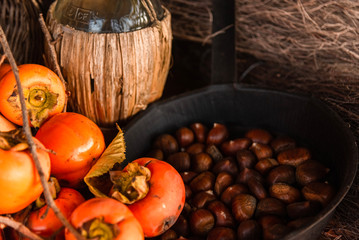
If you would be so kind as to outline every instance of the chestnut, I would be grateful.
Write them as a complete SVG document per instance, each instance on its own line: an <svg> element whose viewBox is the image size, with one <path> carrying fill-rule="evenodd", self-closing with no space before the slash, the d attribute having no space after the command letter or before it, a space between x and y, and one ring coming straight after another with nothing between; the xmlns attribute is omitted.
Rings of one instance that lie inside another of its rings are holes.
<svg viewBox="0 0 359 240"><path fill-rule="evenodd" d="M249 180L249 179L254 178L260 182L260 183L264 183L264 181L263 177L260 173L253 169L245 168L238 174L236 181L238 183L247 184Z"/></svg>
<svg viewBox="0 0 359 240"><path fill-rule="evenodd" d="M214 164L213 169L212 167L212 171L214 174L218 174L221 172L227 172L234 176L238 173L238 168L236 163L233 158L229 157L227 157L222 160Z"/></svg>
<svg viewBox="0 0 359 240"><path fill-rule="evenodd" d="M206 126L204 124L200 123L197 122L190 125L190 129L194 132L195 140L200 143L204 143L206 141L208 130Z"/></svg>
<svg viewBox="0 0 359 240"><path fill-rule="evenodd" d="M163 160L164 158L164 154L162 150L160 149L151 149L146 155L146 157L151 157L159 160Z"/></svg>
<svg viewBox="0 0 359 240"><path fill-rule="evenodd" d="M167 158L167 162L171 165L179 172L185 171L189 170L189 169L191 165L191 160L190 155L186 152L178 152L170 154Z"/></svg>
<svg viewBox="0 0 359 240"><path fill-rule="evenodd" d="M240 240L260 240L262 235L261 232L261 227L258 223L258 222L252 219L250 219L248 220L242 221L239 225L237 229L237 239Z"/></svg>
<svg viewBox="0 0 359 240"><path fill-rule="evenodd" d="M173 230L171 229L166 230L162 235L161 234L160 240L174 240L178 238L178 237L177 233Z"/></svg>
<svg viewBox="0 0 359 240"><path fill-rule="evenodd" d="M286 206L287 211L287 215L292 219L304 218L305 217L313 216L318 213L321 209L321 205L319 202L309 201L302 201L300 202L295 202L290 204Z"/></svg>
<svg viewBox="0 0 359 240"><path fill-rule="evenodd" d="M222 161L224 157L223 156L221 152L216 146L212 144L213 145L208 145L205 150L205 152L209 154L212 158L215 163Z"/></svg>
<svg viewBox="0 0 359 240"><path fill-rule="evenodd" d="M263 175L266 175L270 170L279 165L279 164L276 159L272 158L265 158L260 160L255 164L254 169L256 170Z"/></svg>
<svg viewBox="0 0 359 240"><path fill-rule="evenodd" d="M278 136L270 142L270 145L277 154L280 152L290 149L294 148L296 147L296 143L295 140L287 136Z"/></svg>
<svg viewBox="0 0 359 240"><path fill-rule="evenodd" d="M266 215L273 215L282 217L286 215L286 211L285 204L279 200L275 198L271 197L269 197L259 200L258 205L257 203L256 216L258 217Z"/></svg>
<svg viewBox="0 0 359 240"><path fill-rule="evenodd" d="M177 141L172 135L168 134L161 134L156 138L154 142L153 147L154 148L162 150L165 156L167 156L173 153L178 152L179 148Z"/></svg>
<svg viewBox="0 0 359 240"><path fill-rule="evenodd" d="M308 160L301 164L296 168L296 181L303 186L304 186L312 182L315 182L323 180L326 175L329 171L329 169L319 162L314 160Z"/></svg>
<svg viewBox="0 0 359 240"><path fill-rule="evenodd" d="M204 191L213 189L214 184L215 180L215 175L211 172L207 171L202 173L197 176L190 182L189 186L190 186L192 191L195 192Z"/></svg>
<svg viewBox="0 0 359 240"><path fill-rule="evenodd" d="M255 178L250 178L247 183L249 189L252 194L258 199L263 199L267 197L267 192L265 188L262 183Z"/></svg>
<svg viewBox="0 0 359 240"><path fill-rule="evenodd" d="M235 224L234 219L231 213L231 212L224 203L218 200L217 200L210 202L207 207L208 211L209 209L215 217L216 221L215 226L218 227L233 227Z"/></svg>
<svg viewBox="0 0 359 240"><path fill-rule="evenodd" d="M222 203L223 202L229 206L230 206L232 201L234 197L242 193L248 193L249 191L246 185L242 184L234 184L225 189L221 195L220 199L221 199Z"/></svg>
<svg viewBox="0 0 359 240"><path fill-rule="evenodd" d="M279 153L277 157L277 161L281 164L290 165L296 167L311 158L311 154L309 150L307 148L301 147L297 147L295 148L286 150Z"/></svg>
<svg viewBox="0 0 359 240"><path fill-rule="evenodd" d="M205 151L205 145L202 143L195 143L191 144L191 145L187 147L186 152L191 155L194 155Z"/></svg>
<svg viewBox="0 0 359 240"><path fill-rule="evenodd" d="M185 185L185 197L186 199L190 199L192 196L192 191L190 187L186 184Z"/></svg>
<svg viewBox="0 0 359 240"><path fill-rule="evenodd" d="M250 219L254 214L256 209L257 201L255 197L249 194L238 194L240 195L235 196L232 201L232 213L234 217L237 221L242 221Z"/></svg>
<svg viewBox="0 0 359 240"><path fill-rule="evenodd" d="M206 141L207 145L213 145L211 144L218 146L228 138L229 134L227 127L223 124L219 123L214 123L212 128L209 130Z"/></svg>
<svg viewBox="0 0 359 240"><path fill-rule="evenodd" d="M227 172L221 172L217 175L214 186L214 192L218 195L216 196L220 196L223 191L228 187L233 184L234 180L232 175Z"/></svg>
<svg viewBox="0 0 359 240"><path fill-rule="evenodd" d="M216 198L212 191L210 190L206 191L203 191L199 192L196 194L194 196L191 200L189 200L191 204L194 208L203 208L210 202L216 200Z"/></svg>
<svg viewBox="0 0 359 240"><path fill-rule="evenodd" d="M266 180L266 181L268 185L272 185L276 183L281 183L294 184L296 180L295 177L295 169L293 166L287 165L280 165L276 167L275 166L272 170L271 169L267 175Z"/></svg>
<svg viewBox="0 0 359 240"><path fill-rule="evenodd" d="M175 133L176 138L178 143L180 147L185 147L191 144L194 140L194 134L192 130L186 127L182 127L178 129L177 130Z"/></svg>
<svg viewBox="0 0 359 240"><path fill-rule="evenodd" d="M284 183L276 183L269 187L269 192L270 196L271 196L278 199L287 204L288 204L299 201L301 198L301 191L296 188L288 184Z"/></svg>
<svg viewBox="0 0 359 240"><path fill-rule="evenodd" d="M286 223L285 222L285 218L275 215L263 215L257 218L257 220L258 224L260 225L262 229L266 229L271 226L279 223L282 224Z"/></svg>
<svg viewBox="0 0 359 240"><path fill-rule="evenodd" d="M210 155L204 152L202 152L192 156L191 161L191 163L192 171L200 173L200 172L209 171L213 164L213 161Z"/></svg>
<svg viewBox="0 0 359 240"><path fill-rule="evenodd" d="M239 168L240 171L244 169L245 168L253 168L257 162L256 155L255 157L254 153L247 149L242 149L244 150L239 150L236 154L236 158Z"/></svg>
<svg viewBox="0 0 359 240"><path fill-rule="evenodd" d="M201 208L203 209L198 209L191 213L189 220L189 225L191 230L193 234L201 236L207 235L206 234L214 227L215 223L215 219L213 215L209 210L205 209Z"/></svg>
<svg viewBox="0 0 359 240"><path fill-rule="evenodd" d="M327 183L323 182L312 182L302 188L302 193L305 199L311 201L316 201L321 203L323 207L325 206L331 201L335 194L335 192L333 187Z"/></svg>
<svg viewBox="0 0 359 240"><path fill-rule="evenodd" d="M181 214L178 218L174 225L170 228L173 229L178 235L183 236L188 236L189 234L189 224L187 219Z"/></svg>
<svg viewBox="0 0 359 240"><path fill-rule="evenodd" d="M184 172L180 172L181 177L185 184L187 184L193 180L193 179L199 174L192 171L186 171Z"/></svg>
<svg viewBox="0 0 359 240"><path fill-rule="evenodd" d="M222 151L223 154L227 156L235 156L238 151L243 149L247 149L249 147L252 142L249 138L235 138L237 139L229 140L228 140L222 143L220 147Z"/></svg>
<svg viewBox="0 0 359 240"><path fill-rule="evenodd" d="M260 143L254 142L249 148L249 150L253 152L257 158L258 160L264 158L271 158L273 156L273 152L272 148L268 145Z"/></svg>
<svg viewBox="0 0 359 240"><path fill-rule="evenodd" d="M267 227L269 228L263 229L263 239L266 240L277 240L282 238L286 235L291 231L291 228L283 224L274 224L274 225Z"/></svg>
<svg viewBox="0 0 359 240"><path fill-rule="evenodd" d="M249 130L245 133L245 137L246 137L252 140L253 142L258 143L264 144L268 144L271 140L273 138L270 132L264 129L259 128L255 128L250 130Z"/></svg>
<svg viewBox="0 0 359 240"><path fill-rule="evenodd" d="M305 218L300 218L293 220L289 221L287 224L288 227L295 229L302 227L307 224L314 219L312 218L314 217L303 217Z"/></svg>
<svg viewBox="0 0 359 240"><path fill-rule="evenodd" d="M232 228L224 227L214 227L208 234L206 240L236 240L236 237L235 232Z"/></svg>

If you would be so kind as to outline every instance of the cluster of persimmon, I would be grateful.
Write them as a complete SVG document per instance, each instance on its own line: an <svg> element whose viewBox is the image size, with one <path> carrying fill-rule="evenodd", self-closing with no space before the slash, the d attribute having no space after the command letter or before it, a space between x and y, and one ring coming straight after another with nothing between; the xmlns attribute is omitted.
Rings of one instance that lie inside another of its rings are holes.
<svg viewBox="0 0 359 240"><path fill-rule="evenodd" d="M133 161L123 168L110 171L111 182L102 185L110 185L106 196L96 196L90 194L84 181L85 176L102 156L106 149L104 136L99 126L90 119L79 113L64 111L67 98L66 90L60 78L49 68L36 64L23 64L18 67L20 80L23 91L30 126L33 133L32 139L36 147L36 154L56 204L62 213L84 238L95 238L107 240L116 239L130 239L137 240L160 235L174 224L183 208L185 200L185 192L182 178L172 166L165 162L150 158L141 158ZM23 132L23 121L20 95L15 76L9 64L1 64L0 69L0 180L0 215L9 216L25 225L34 233L44 238L58 239L76 239L69 230L65 228L52 209L48 207L43 194L43 187L41 183L39 173L30 150L29 142ZM13 239L22 239L22 234L8 227L0 230L0 238Z"/></svg>

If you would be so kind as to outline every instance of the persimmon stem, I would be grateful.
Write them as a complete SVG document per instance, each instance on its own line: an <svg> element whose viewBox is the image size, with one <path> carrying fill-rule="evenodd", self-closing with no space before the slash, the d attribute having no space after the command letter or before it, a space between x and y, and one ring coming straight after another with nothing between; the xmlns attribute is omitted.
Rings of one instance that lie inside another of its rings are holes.
<svg viewBox="0 0 359 240"><path fill-rule="evenodd" d="M55 48L53 44L52 45L53 40L51 35L47 27L42 13L40 13L39 17L38 21L39 20L40 25L45 38L45 41L50 52L51 59L51 63L50 63L55 73L58 75L62 82L65 90L67 90L67 84L62 74L60 67L58 63L58 60ZM64 112L66 112L68 98L66 97L65 101L65 105L63 111Z"/></svg>
<svg viewBox="0 0 359 240"><path fill-rule="evenodd" d="M22 86L20 81L19 72L17 65L7 41L6 36L4 32L2 27L0 25L0 38L3 49L6 56L10 64L15 77L19 95L22 113L23 125L23 130L30 148L30 151L33 159L40 178L40 180L44 190L44 195L47 203L53 210L56 215L63 224L77 239L82 240L84 239L80 233L73 227L58 208L55 203L52 197L47 181L36 152L36 146L34 142L29 122L28 112L26 108L26 104L25 100Z"/></svg>
<svg viewBox="0 0 359 240"><path fill-rule="evenodd" d="M31 239L34 240L43 240L43 238L42 238L31 231L24 225L21 223L11 219L11 218L3 216L0 216L0 223L4 224L12 228L26 237Z"/></svg>

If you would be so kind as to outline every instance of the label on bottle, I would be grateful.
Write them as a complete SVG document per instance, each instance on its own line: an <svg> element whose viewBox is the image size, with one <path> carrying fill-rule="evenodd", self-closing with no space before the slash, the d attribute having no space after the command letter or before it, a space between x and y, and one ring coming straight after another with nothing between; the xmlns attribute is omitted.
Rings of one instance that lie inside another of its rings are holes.
<svg viewBox="0 0 359 240"><path fill-rule="evenodd" d="M95 18L98 16L98 12L92 11L91 10L78 7L71 4L66 8L66 9L63 15L65 17L72 21L78 22L79 23L88 24L90 20Z"/></svg>

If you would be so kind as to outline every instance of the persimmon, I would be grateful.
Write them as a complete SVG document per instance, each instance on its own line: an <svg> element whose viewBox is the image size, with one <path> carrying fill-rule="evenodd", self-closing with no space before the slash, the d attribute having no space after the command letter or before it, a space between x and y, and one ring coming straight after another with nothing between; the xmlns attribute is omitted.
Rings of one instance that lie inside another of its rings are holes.
<svg viewBox="0 0 359 240"><path fill-rule="evenodd" d="M52 117L44 123L42 125L38 130L35 136L37 138L43 143L45 147L53 152L49 153L51 161L51 174L59 181L61 186L77 188L82 187L83 183L83 179L92 166L101 155L105 148L105 143L103 134L100 128L91 120L85 116L78 113L70 112L63 112Z"/></svg>
<svg viewBox="0 0 359 240"><path fill-rule="evenodd" d="M11 70L11 65L7 63L3 63L0 67L0 79L8 72Z"/></svg>
<svg viewBox="0 0 359 240"><path fill-rule="evenodd" d="M0 131L3 132L10 131L16 129L16 125L15 125L4 117L4 116L0 114Z"/></svg>
<svg viewBox="0 0 359 240"><path fill-rule="evenodd" d="M171 227L177 220L185 204L185 188L183 180L177 170L168 163L163 161L152 158L139 158L130 163L120 172L110 172L111 181L115 184L110 192L111 197L115 198L122 202L123 199L130 200L128 207L140 223L144 231L145 237L155 237L163 233ZM146 190L146 183L148 187L148 191Z"/></svg>
<svg viewBox="0 0 359 240"><path fill-rule="evenodd" d="M126 205L114 199L108 198L92 198L79 205L73 212L70 218L70 222L75 228L79 229L83 236L87 239L116 240L144 240L144 235L140 224ZM77 240L66 227L65 232L65 240Z"/></svg>
<svg viewBox="0 0 359 240"><path fill-rule="evenodd" d="M0 150L0 167L1 171L0 178L0 214L11 214L21 210L29 205L40 196L43 190L39 175L29 149L28 148L26 142L21 142L13 147L7 148L7 144L1 143ZM33 137L33 139L36 145L39 146L36 151L43 171L46 179L49 179L50 173L50 158L48 152L44 150L44 147L40 141Z"/></svg>
<svg viewBox="0 0 359 240"><path fill-rule="evenodd" d="M23 64L18 67L21 84L23 88L26 105L29 115L29 119L32 126L38 127L49 117L61 112L64 108L67 95L63 84L58 76L50 69L44 66L36 64ZM14 73L10 70L0 79L0 112L10 121L18 125L23 125L20 101L18 90Z"/></svg>

